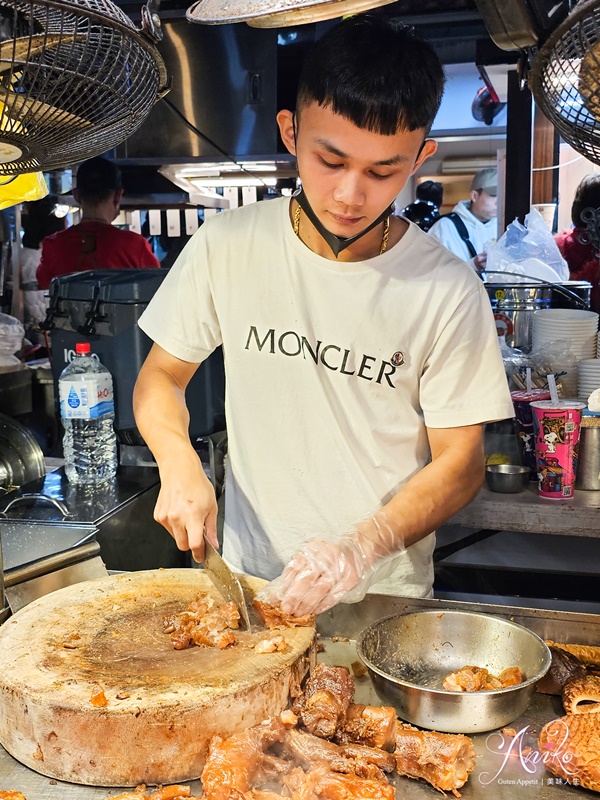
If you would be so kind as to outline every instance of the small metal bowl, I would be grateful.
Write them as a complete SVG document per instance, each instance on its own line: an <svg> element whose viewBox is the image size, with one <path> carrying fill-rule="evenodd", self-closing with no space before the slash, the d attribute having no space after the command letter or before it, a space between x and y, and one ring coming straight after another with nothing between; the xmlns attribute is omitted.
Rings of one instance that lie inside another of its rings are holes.
<svg viewBox="0 0 600 800"><path fill-rule="evenodd" d="M525 466L506 464L499 465L489 465L485 467L485 477L488 488L492 491L503 493L517 493L522 491L527 487L529 480L530 468Z"/></svg>
<svg viewBox="0 0 600 800"><path fill-rule="evenodd" d="M385 704L394 706L400 718L423 728L452 733L478 733L502 727L519 717L528 707L538 682L550 668L551 654L543 640L527 628L500 618L471 612L455 611L424 611L383 618L365 629L359 638L358 653L368 670L377 694ZM523 683L504 689L474 692L453 692L442 689L443 678L469 664L488 669L491 674L499 675L505 668L519 666L524 678Z"/></svg>

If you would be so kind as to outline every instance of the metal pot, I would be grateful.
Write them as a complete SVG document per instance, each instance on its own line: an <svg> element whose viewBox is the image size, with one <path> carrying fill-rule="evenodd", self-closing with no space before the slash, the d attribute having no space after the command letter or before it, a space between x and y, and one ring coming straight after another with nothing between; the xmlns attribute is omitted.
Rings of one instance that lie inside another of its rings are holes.
<svg viewBox="0 0 600 800"><path fill-rule="evenodd" d="M537 684L550 667L551 654L543 640L527 628L499 618L471 612L453 611L425 611L384 618L371 625L362 633L357 646L358 654L368 669L378 695L384 703L395 707L401 719L424 728L453 733L477 733L503 727L521 715L529 705ZM442 681L445 676L468 665L487 668L495 676L508 667L519 666L525 680L517 685L501 690L460 693L443 690Z"/></svg>

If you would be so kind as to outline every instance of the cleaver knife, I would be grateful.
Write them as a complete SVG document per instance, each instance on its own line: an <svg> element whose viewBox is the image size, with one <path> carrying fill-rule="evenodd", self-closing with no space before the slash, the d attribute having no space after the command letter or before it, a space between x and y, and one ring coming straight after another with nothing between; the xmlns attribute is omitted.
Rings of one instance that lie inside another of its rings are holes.
<svg viewBox="0 0 600 800"><path fill-rule="evenodd" d="M251 633L251 625L243 591L238 579L208 539L204 535L205 556L204 561L204 569L215 586L225 600L234 602L247 629Z"/></svg>

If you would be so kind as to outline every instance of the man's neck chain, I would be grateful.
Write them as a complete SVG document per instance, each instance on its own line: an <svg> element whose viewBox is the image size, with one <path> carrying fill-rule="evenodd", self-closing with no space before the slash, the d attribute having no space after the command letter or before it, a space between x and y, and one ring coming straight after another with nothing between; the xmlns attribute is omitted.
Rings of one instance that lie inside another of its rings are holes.
<svg viewBox="0 0 600 800"><path fill-rule="evenodd" d="M383 254L387 248L390 230L390 219L388 215L384 222L384 226L383 235L380 247L379 254ZM299 229L300 219L302 210L300 205L298 204L295 210L293 218L293 230L295 235L300 239Z"/></svg>

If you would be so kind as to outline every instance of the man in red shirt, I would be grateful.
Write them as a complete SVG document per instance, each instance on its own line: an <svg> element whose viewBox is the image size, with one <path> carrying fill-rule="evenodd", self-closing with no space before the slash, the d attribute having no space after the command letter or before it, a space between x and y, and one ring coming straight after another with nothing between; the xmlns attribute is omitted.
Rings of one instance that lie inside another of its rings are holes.
<svg viewBox="0 0 600 800"><path fill-rule="evenodd" d="M42 255L36 275L39 289L47 289L53 277L95 269L159 268L160 263L153 253L147 240L140 234L115 227L112 223L119 213L123 192L120 170L110 161L100 156L81 163L76 174L77 187L72 193L81 210L82 218L79 224L45 238L42 242Z"/></svg>

